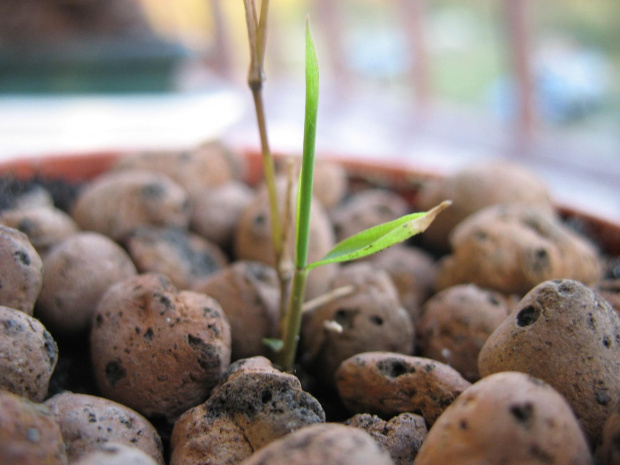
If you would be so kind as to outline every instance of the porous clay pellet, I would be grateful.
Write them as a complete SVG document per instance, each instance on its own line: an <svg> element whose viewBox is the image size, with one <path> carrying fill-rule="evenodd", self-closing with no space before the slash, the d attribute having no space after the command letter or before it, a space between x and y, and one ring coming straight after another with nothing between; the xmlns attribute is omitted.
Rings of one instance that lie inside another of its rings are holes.
<svg viewBox="0 0 620 465"><path fill-rule="evenodd" d="M65 239L71 235L79 231L79 228L73 219L66 213L59 209L49 206L42 206L38 207L23 208L5 211L0 215L0 222L8 226L19 230L28 236L30 242L41 256L45 254L49 248Z"/></svg>
<svg viewBox="0 0 620 465"><path fill-rule="evenodd" d="M217 142L207 142L192 150L180 151L149 151L130 154L121 158L114 167L117 170L146 170L165 175L183 187L187 192L192 193L199 191L207 187L217 186L236 179L243 179L245 175L245 161L240 154Z"/></svg>
<svg viewBox="0 0 620 465"><path fill-rule="evenodd" d="M524 373L502 372L482 379L463 392L441 415L430 430L415 460L415 465L439 465L450 464L475 465L482 464L531 465L551 464L592 465L592 459L587 442L574 415L565 399L549 385Z"/></svg>
<svg viewBox="0 0 620 465"><path fill-rule="evenodd" d="M251 202L255 192L244 183L237 181L231 181L221 185L201 190L190 194L190 198L192 209L190 228L198 234L225 249L229 249L233 242L234 235L242 213Z"/></svg>
<svg viewBox="0 0 620 465"><path fill-rule="evenodd" d="M230 364L230 327L221 306L213 299L203 294L190 291L178 291L163 274L144 274L127 279L111 286L101 299L94 316L91 338L91 353L97 385L104 396L128 406L149 418L158 417L173 421L186 410L204 401Z"/></svg>
<svg viewBox="0 0 620 465"><path fill-rule="evenodd" d="M111 239L101 234L93 232L82 232L72 235L52 248L43 258L44 271L43 284L37 304L36 314L54 334L73 335L87 332L90 327L93 313L103 293L113 284L136 275L136 269L127 252Z"/></svg>
<svg viewBox="0 0 620 465"><path fill-rule="evenodd" d="M390 455L378 445L370 435L358 428L339 424L328 423L308 426L288 435L256 452L249 458L241 463L241 465L260 465L264 464L277 465L393 465Z"/></svg>
<svg viewBox="0 0 620 465"><path fill-rule="evenodd" d="M592 445L597 444L600 440L604 423L620 398L620 318L607 302L594 291L581 283L571 280L558 280L544 282L530 291L519 303L513 311L496 329L489 337L480 352L478 361L480 373L483 377L501 371L517 371L526 373L546 381L566 398L574 411Z"/></svg>
<svg viewBox="0 0 620 465"><path fill-rule="evenodd" d="M423 314L416 328L418 347L422 356L440 361L456 369L468 381L473 382L480 378L478 371L478 353L489 336L510 313L512 301L497 292L480 288L472 283L454 286L443 290L426 301L423 307Z"/></svg>
<svg viewBox="0 0 620 465"><path fill-rule="evenodd" d="M551 213L528 206L513 204L488 207L468 217L455 228L451 236L452 253L440 261L436 285L439 290L458 284L468 283L510 294L523 295L539 283L552 279L573 279L589 284L598 281L602 274L602 264L594 245L570 229Z"/></svg>
<svg viewBox="0 0 620 465"><path fill-rule="evenodd" d="M255 357L234 362L221 383L206 402L184 413L175 424L171 440L171 465L191 465L199 461L230 465L237 464L271 442L304 426L325 421L325 415L320 404L309 394L302 390L300 381L295 376L278 372L265 357Z"/></svg>
<svg viewBox="0 0 620 465"><path fill-rule="evenodd" d="M333 375L341 362L355 354L366 351L381 350L409 354L413 352L414 338L414 330L409 316L402 306L393 283L386 272L373 266L368 262L357 262L342 267L339 275L332 283L332 290L347 286L353 286L352 294L335 299L305 314L302 326L302 359L310 371L326 384L333 384Z"/></svg>
<svg viewBox="0 0 620 465"><path fill-rule="evenodd" d="M153 459L159 465L164 465L162 442L155 428L141 415L127 407L105 398L84 394L65 392L46 399L45 404L54 415L60 427L65 442L68 459L73 462L81 458L90 452L95 450L103 443L112 442L137 447Z"/></svg>
<svg viewBox="0 0 620 465"><path fill-rule="evenodd" d="M405 412L415 413L423 416L428 426L432 425L439 416L470 384L454 369L435 360L389 352L364 352L356 355L344 361L336 372L336 386L341 399L348 410L352 413L369 413L381 416L390 416Z"/></svg>
<svg viewBox="0 0 620 465"><path fill-rule="evenodd" d="M191 211L187 193L182 187L164 175L148 171L129 171L113 171L102 174L85 187L76 200L72 210L72 217L82 229L98 232L120 242L137 228L146 225L188 228Z"/></svg>
<svg viewBox="0 0 620 465"><path fill-rule="evenodd" d="M0 224L0 305L17 309L32 316L34 307L43 283L43 266L41 258L24 233Z"/></svg>
<svg viewBox="0 0 620 465"><path fill-rule="evenodd" d="M197 235L182 229L144 226L139 228L131 234L125 242L128 252L140 273L160 273L166 275L174 285L181 289L192 289L199 282L228 264L228 259L222 250L215 244Z"/></svg>
<svg viewBox="0 0 620 465"><path fill-rule="evenodd" d="M445 252L449 250L449 235L457 225L467 217L491 205L514 203L535 206L548 211L552 209L549 189L540 178L526 167L503 161L498 162L484 162L467 166L440 179L428 181L422 185L418 199L419 208L425 211L445 200L451 200L453 204L435 219L423 236L424 242L435 249Z"/></svg>
<svg viewBox="0 0 620 465"><path fill-rule="evenodd" d="M0 456L3 465L66 465L68 462L63 439L59 426L50 410L43 405L32 402L22 397L4 390L0 389Z"/></svg>
<svg viewBox="0 0 620 465"><path fill-rule="evenodd" d="M403 413L386 421L375 415L365 414L358 414L346 421L346 425L358 427L366 431L376 440L378 444L388 452L396 465L411 465L417 454L428 432L426 424L422 416L409 413Z"/></svg>
<svg viewBox="0 0 620 465"><path fill-rule="evenodd" d="M264 342L264 338L273 338L277 336L279 317L280 288L276 271L270 266L257 262L239 260L213 274L194 286L193 290L205 293L214 298L219 302L227 316L231 325L232 347L231 360L236 360L257 355L270 356L270 350Z"/></svg>
<svg viewBox="0 0 620 465"><path fill-rule="evenodd" d="M436 263L430 254L421 249L407 246L403 244L397 244L371 256L370 260L373 265L387 272L392 279L398 293L402 305L408 313L415 327L419 319L422 305L430 296L433 292L437 271Z"/></svg>
<svg viewBox="0 0 620 465"><path fill-rule="evenodd" d="M111 442L106 442L98 447L97 450L90 452L74 463L74 465L158 465L156 461L137 447L131 447L123 444Z"/></svg>
<svg viewBox="0 0 620 465"><path fill-rule="evenodd" d="M51 377L58 360L58 348L56 342L40 321L18 310L0 306L0 389L4 389L38 403L43 401L47 394Z"/></svg>

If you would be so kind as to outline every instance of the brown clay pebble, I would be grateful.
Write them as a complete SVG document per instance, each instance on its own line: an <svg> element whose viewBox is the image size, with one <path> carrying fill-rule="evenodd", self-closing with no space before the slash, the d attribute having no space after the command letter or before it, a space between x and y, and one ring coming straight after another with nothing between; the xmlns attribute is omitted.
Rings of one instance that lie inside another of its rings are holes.
<svg viewBox="0 0 620 465"><path fill-rule="evenodd" d="M20 310L29 315L33 315L33 309L43 283L43 267L41 258L24 233L6 226L0 225L0 305Z"/></svg>
<svg viewBox="0 0 620 465"><path fill-rule="evenodd" d="M597 445L595 456L597 465L616 465L620 464L620 449L618 446L620 435L620 403L615 405L613 410L607 419L604 425L601 443Z"/></svg>
<svg viewBox="0 0 620 465"><path fill-rule="evenodd" d="M44 404L50 409L59 425L65 442L68 459L72 462L78 460L88 453L97 449L102 443L113 442L136 447L150 456L157 464L164 465L163 448L159 435L153 426L143 417L136 412L125 406L104 398L83 394L64 392L47 399Z"/></svg>
<svg viewBox="0 0 620 465"><path fill-rule="evenodd" d="M421 249L411 247L401 244L397 244L370 257L371 264L386 271L390 276L397 290L401 303L408 313L415 327L420 316L422 304L429 298L433 291L437 272L437 267L431 255Z"/></svg>
<svg viewBox="0 0 620 465"><path fill-rule="evenodd" d="M204 401L227 368L230 361L230 326L218 302L204 294L188 291L178 291L164 275L146 274L130 278L111 286L101 299L94 316L91 338L91 351L96 382L102 394L106 397L126 405L148 417L162 417L172 422L186 410Z"/></svg>
<svg viewBox="0 0 620 465"><path fill-rule="evenodd" d="M139 227L144 225L165 226L188 228L191 211L189 200L186 191L166 176L148 171L114 171L105 173L94 180L80 193L73 207L72 216L81 229L95 231L121 242L129 234Z"/></svg>
<svg viewBox="0 0 620 465"><path fill-rule="evenodd" d="M504 372L482 379L463 392L444 412L430 430L415 460L414 465L440 465L449 464L476 465L480 464L531 465L555 464L588 465L593 463L586 440L574 415L565 399L550 386L540 380L522 373Z"/></svg>
<svg viewBox="0 0 620 465"><path fill-rule="evenodd" d="M205 293L216 299L221 305L229 320L231 328L232 344L231 361L258 355L270 356L270 349L263 343L264 338L273 338L277 336L280 294L279 281L275 270L269 266L258 262L239 260L211 275L195 286L192 290Z"/></svg>
<svg viewBox="0 0 620 465"><path fill-rule="evenodd" d="M394 463L387 452L381 449L372 436L358 428L339 424L328 423L324 424L307 426L276 441L256 452L249 458L241 463L241 465L385 465L393 465Z"/></svg>
<svg viewBox="0 0 620 465"><path fill-rule="evenodd" d="M137 447L130 447L121 443L106 442L98 447L98 449L85 455L79 460L72 463L75 465L158 465L156 461Z"/></svg>
<svg viewBox="0 0 620 465"><path fill-rule="evenodd" d="M409 413L403 413L392 418L388 421L383 420L376 415L364 414L358 414L346 421L346 425L358 427L369 433L377 442L383 448L388 452L396 465L411 465L417 454L427 434L427 428L424 420L421 416Z"/></svg>
<svg viewBox="0 0 620 465"><path fill-rule="evenodd" d="M365 189L352 195L341 204L333 209L330 213L338 242L370 227L396 219L410 212L408 204L401 196L394 192L382 189Z"/></svg>
<svg viewBox="0 0 620 465"><path fill-rule="evenodd" d="M436 218L424 234L423 238L426 243L440 251L449 251L449 235L456 226L468 216L491 205L514 203L536 206L548 211L552 208L549 190L543 181L526 167L503 161L501 162L484 162L465 167L450 175L435 181L430 181L423 185L418 200L420 210L427 210L445 200L452 200L452 205Z"/></svg>
<svg viewBox="0 0 620 465"><path fill-rule="evenodd" d="M488 207L468 217L455 228L451 237L453 253L440 261L436 285L439 290L461 283L474 283L481 287L492 289L508 294L523 295L536 285L546 280L567 278L581 281L587 284L596 282L602 276L602 264L595 246L570 229L551 213L525 205L512 204Z"/></svg>
<svg viewBox="0 0 620 465"><path fill-rule="evenodd" d="M269 203L267 188L263 185L258 190L255 197L242 213L235 235L234 250L237 259L257 261L273 266L275 259L273 245ZM310 227L308 249L308 263L319 260L336 244L332 225L325 210L319 202L314 202L310 213ZM306 298L313 298L325 292L328 288L337 271L337 265L330 264L320 267L309 273L306 290ZM276 181L281 217L284 216L287 180L279 177ZM291 208L288 218L294 221L295 215L294 211L296 190L296 186L293 187L289 201ZM292 231L285 246L289 257L293 257L295 235Z"/></svg>
<svg viewBox="0 0 620 465"><path fill-rule="evenodd" d="M0 389L0 456L3 465L64 465L68 463L62 434L54 417L47 407L30 401L22 397Z"/></svg>
<svg viewBox="0 0 620 465"><path fill-rule="evenodd" d="M479 371L483 377L501 371L517 371L526 373L546 381L566 398L577 416L592 446L596 445L600 440L604 423L620 398L620 319L611 306L594 291L579 282L570 280L557 280L542 283L527 294L508 317L488 338L479 355Z"/></svg>
<svg viewBox="0 0 620 465"><path fill-rule="evenodd" d="M201 190L190 194L192 209L190 228L198 234L225 249L230 248L233 242L234 235L242 213L252 201L254 193L250 187L239 181L230 181L225 184Z"/></svg>
<svg viewBox="0 0 620 465"><path fill-rule="evenodd" d="M103 293L113 284L136 275L136 269L127 252L111 239L98 233L90 232L81 232L71 236L55 246L46 254L43 261L44 269L43 284L36 307L36 314L54 334L79 334L89 330L95 309Z"/></svg>
<svg viewBox="0 0 620 465"><path fill-rule="evenodd" d="M128 155L120 159L115 166L115 170L146 170L165 175L181 186L189 193L197 192L207 187L217 186L235 179L243 179L245 170L244 161L241 156L218 142L207 142L193 150L183 151L158 151L144 152Z"/></svg>
<svg viewBox="0 0 620 465"><path fill-rule="evenodd" d="M175 424L171 439L171 465L192 465L196 463L214 463L230 465L238 463L269 443L304 426L325 421L325 415L319 402L303 390L299 381L295 376L278 372L265 357L255 357L234 362L221 383L206 402L184 413Z"/></svg>
<svg viewBox="0 0 620 465"><path fill-rule="evenodd" d="M508 315L511 309L511 301L498 292L482 289L474 284L453 286L431 297L423 306L423 315L416 328L418 347L422 356L440 361L456 369L467 381L474 382L480 378L478 371L478 355L487 338Z"/></svg>
<svg viewBox="0 0 620 465"><path fill-rule="evenodd" d="M325 208L326 210L330 210L338 205L344 198L348 190L348 175L345 168L340 164L324 160L319 160L315 162L314 171L313 193Z"/></svg>
<svg viewBox="0 0 620 465"><path fill-rule="evenodd" d="M151 272L165 274L177 288L184 289L191 289L199 282L228 264L228 259L222 250L215 244L199 236L177 228L162 228L145 226L138 229L131 234L126 242L128 252L140 273L147 273Z"/></svg>
<svg viewBox="0 0 620 465"><path fill-rule="evenodd" d="M439 416L470 384L456 370L435 360L389 352L365 352L354 356L344 361L336 373L336 386L341 399L351 413L372 413L383 417L409 412L423 416L428 426L432 425Z"/></svg>
<svg viewBox="0 0 620 465"><path fill-rule="evenodd" d="M40 321L18 310L0 306L0 388L29 399L35 402L42 402L47 394L50 379L58 360L58 347L53 338Z"/></svg>
<svg viewBox="0 0 620 465"><path fill-rule="evenodd" d="M409 354L413 353L414 331L409 316L400 303L397 292L388 274L384 271L372 266L369 262L362 261L343 266L339 275L332 283L333 289L348 285L354 285L353 294L332 300L327 304L305 313L302 328L302 355L304 363L320 380L333 385L333 375L341 362L355 354L368 351L388 351Z"/></svg>
<svg viewBox="0 0 620 465"><path fill-rule="evenodd" d="M41 256L45 254L49 248L65 239L74 233L78 232L79 228L73 219L67 214L59 209L48 206L43 206L39 207L35 207L3 211L0 217L0 223L19 230L28 236L30 242Z"/></svg>

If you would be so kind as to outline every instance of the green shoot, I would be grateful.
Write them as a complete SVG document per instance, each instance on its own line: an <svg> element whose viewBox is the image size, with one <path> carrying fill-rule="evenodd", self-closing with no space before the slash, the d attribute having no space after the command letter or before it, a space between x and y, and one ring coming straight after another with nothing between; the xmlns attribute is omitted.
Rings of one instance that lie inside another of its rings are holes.
<svg viewBox="0 0 620 465"><path fill-rule="evenodd" d="M296 238L295 269L292 287L284 320L282 343L278 340L265 341L278 352L278 362L282 370L291 371L294 366L301 325L307 276L311 270L322 265L353 260L376 253L426 230L438 214L450 205L449 201L444 202L427 212L415 213L404 216L396 220L370 228L340 242L320 260L311 264L307 263L314 164L319 90L319 76L318 63L308 20L306 26L306 98L304 136L302 166L299 181L297 202L296 225L297 234Z"/></svg>
<svg viewBox="0 0 620 465"><path fill-rule="evenodd" d="M308 272L306 268L307 262L310 222L310 215L312 195L316 133L316 126L318 109L319 79L318 63L308 20L306 24L306 98L304 136L302 166L299 180L297 201L295 270L288 308L284 322L283 346L279 354L279 364L285 370L291 370L294 364L301 325L303 303Z"/></svg>

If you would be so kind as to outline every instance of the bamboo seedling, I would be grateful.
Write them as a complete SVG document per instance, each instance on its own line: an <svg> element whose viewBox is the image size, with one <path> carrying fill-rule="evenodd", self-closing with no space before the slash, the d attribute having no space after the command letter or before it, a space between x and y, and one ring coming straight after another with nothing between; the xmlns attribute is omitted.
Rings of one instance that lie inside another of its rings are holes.
<svg viewBox="0 0 620 465"><path fill-rule="evenodd" d="M277 268L280 278L282 319L280 339L270 339L265 341L277 354L277 363L283 371L292 371L294 367L301 326L307 277L312 270L326 264L350 261L376 253L424 231L441 211L451 204L447 200L427 212L413 213L389 222L369 228L338 243L320 260L308 264L308 250L310 226L310 213L312 204L314 167L319 94L319 70L315 47L308 19L306 26L305 66L306 92L302 165L298 180L295 219L295 243L293 276L283 272L287 267L283 264L284 244L276 195L273 159L268 147L266 125L261 93L263 79L262 70L266 32L266 0L261 4L261 20L258 27L253 0L245 0L252 59L249 80L256 106L265 170L265 180L269 190L273 239ZM338 327L329 329L338 332Z"/></svg>

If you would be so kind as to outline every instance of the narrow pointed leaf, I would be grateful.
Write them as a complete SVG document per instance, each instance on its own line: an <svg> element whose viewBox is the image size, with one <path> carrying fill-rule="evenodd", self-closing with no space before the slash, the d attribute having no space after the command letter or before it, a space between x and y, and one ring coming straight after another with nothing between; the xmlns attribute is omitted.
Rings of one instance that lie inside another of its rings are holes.
<svg viewBox="0 0 620 465"><path fill-rule="evenodd" d="M445 201L428 211L406 215L398 219L369 228L344 240L339 243L319 261L309 264L307 268L309 270L325 264L348 261L364 257L378 252L407 239L426 230L438 214L450 205L451 201Z"/></svg>
<svg viewBox="0 0 620 465"><path fill-rule="evenodd" d="M315 48L310 29L309 19L306 25L306 97L303 152L302 166L298 188L297 207L297 227L296 264L297 268L305 268L307 261L310 214L313 185L313 177L315 149L319 91L319 71Z"/></svg>

